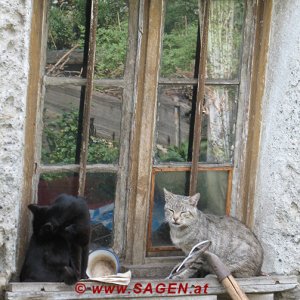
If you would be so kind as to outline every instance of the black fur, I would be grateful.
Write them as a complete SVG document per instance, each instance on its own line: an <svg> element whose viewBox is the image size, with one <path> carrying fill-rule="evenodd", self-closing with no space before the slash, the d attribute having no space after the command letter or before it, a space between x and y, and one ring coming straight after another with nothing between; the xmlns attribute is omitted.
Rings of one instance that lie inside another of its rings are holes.
<svg viewBox="0 0 300 300"><path fill-rule="evenodd" d="M33 212L33 233L21 273L20 278L21 281L35 281L64 282L68 284L73 284L80 278L86 278L86 272L89 248L90 230L90 218L88 208L83 198L62 194L55 201L52 205L47 206L29 205L28 208Z"/></svg>

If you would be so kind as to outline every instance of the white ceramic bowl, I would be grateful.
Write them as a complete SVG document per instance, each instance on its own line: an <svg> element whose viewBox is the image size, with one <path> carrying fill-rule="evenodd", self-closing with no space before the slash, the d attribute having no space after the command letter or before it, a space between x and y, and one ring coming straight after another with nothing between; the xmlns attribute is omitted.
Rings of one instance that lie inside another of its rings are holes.
<svg viewBox="0 0 300 300"><path fill-rule="evenodd" d="M117 274L119 271L119 260L116 254L112 251L108 249L100 249L98 250L92 251L89 255L88 262L88 266L86 272L89 278L94 278L104 276Z"/></svg>

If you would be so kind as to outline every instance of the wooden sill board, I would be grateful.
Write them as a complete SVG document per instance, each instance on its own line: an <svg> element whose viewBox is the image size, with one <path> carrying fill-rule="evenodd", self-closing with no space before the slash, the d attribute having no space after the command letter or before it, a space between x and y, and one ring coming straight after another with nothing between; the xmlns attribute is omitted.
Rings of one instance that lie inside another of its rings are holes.
<svg viewBox="0 0 300 300"><path fill-rule="evenodd" d="M78 294L75 290L75 286L68 286L63 283L43 283L33 282L21 283L17 282L8 284L5 295L5 299L10 300L14 299L18 300L35 299L97 299L101 298L112 299L143 299L159 297L158 299L169 297L174 300L183 298L184 296L188 295L194 299L201 299L205 300L216 299L215 297L203 297L216 295L225 294L225 290L216 278L202 278L198 279L191 279L184 281L157 279L153 280L137 279L132 280L125 293L118 294L116 290L112 293L104 293L104 291L99 294L92 294L92 286L100 286L103 284L96 282L89 282L85 283L87 290L82 294ZM290 290L296 287L298 283L296 276L262 276L264 277L241 278L236 280L244 292L248 294L270 294ZM188 284L188 291L173 294L167 293L156 293L154 287L162 283L166 286L171 283L178 286ZM134 293L134 288L136 284L140 284L145 288L149 283L153 288L153 293ZM202 286L202 294L194 294L194 289L198 286ZM208 285L207 294L204 294L203 289L206 284Z"/></svg>

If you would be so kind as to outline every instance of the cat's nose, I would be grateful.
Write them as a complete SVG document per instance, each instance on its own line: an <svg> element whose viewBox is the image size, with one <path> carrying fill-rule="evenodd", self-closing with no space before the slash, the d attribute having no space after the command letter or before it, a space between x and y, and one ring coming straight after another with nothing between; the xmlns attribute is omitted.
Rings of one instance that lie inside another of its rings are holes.
<svg viewBox="0 0 300 300"><path fill-rule="evenodd" d="M177 220L178 222L179 218L178 216L173 216L173 219L174 223L178 223Z"/></svg>

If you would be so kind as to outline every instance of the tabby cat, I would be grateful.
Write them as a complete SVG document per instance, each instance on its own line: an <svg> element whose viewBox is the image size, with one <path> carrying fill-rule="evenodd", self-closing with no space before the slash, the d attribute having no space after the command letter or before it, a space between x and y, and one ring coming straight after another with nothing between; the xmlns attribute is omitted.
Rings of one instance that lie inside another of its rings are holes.
<svg viewBox="0 0 300 300"><path fill-rule="evenodd" d="M182 250L187 255L194 245L204 240L210 240L212 243L208 250L218 256L228 268L234 277L247 277L260 275L263 258L263 250L260 243L252 231L239 221L234 218L226 216L218 216L209 214L205 214L196 208L200 197L199 193L192 196L184 196L174 194L164 189L165 199L165 217L170 227L170 233L171 239L174 245ZM184 279L193 276L201 270L207 273L213 273L213 271L202 256L193 266L173 278Z"/></svg>

